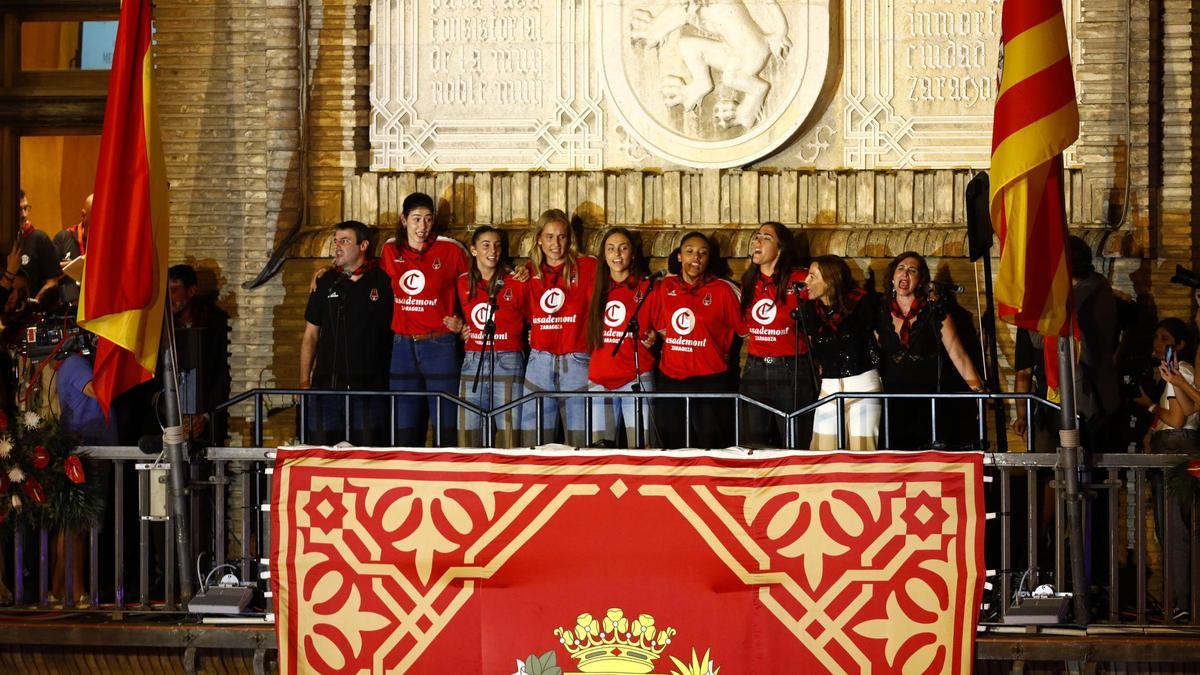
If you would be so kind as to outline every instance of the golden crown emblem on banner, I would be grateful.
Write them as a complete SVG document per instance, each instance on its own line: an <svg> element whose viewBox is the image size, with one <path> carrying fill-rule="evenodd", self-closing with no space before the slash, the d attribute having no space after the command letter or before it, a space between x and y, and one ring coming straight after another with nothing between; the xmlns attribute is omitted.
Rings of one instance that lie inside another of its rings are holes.
<svg viewBox="0 0 1200 675"><path fill-rule="evenodd" d="M556 628L555 633L581 673L628 674L647 674L653 671L654 661L660 657L676 632L674 628L660 628L655 625L654 617L648 614L640 614L631 622L620 608L610 608L600 621L588 613L580 614L574 627Z"/></svg>

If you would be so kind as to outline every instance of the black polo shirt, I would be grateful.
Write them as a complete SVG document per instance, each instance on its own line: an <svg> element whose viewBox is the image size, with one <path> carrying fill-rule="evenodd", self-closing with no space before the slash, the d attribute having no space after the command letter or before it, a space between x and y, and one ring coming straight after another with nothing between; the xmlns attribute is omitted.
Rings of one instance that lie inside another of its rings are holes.
<svg viewBox="0 0 1200 675"><path fill-rule="evenodd" d="M320 327L312 385L316 389L332 389L387 390L392 342L391 322L393 307L393 296L390 279L382 269L374 266L356 281L341 273L326 273L318 281L316 290L310 294L305 314L306 321Z"/></svg>

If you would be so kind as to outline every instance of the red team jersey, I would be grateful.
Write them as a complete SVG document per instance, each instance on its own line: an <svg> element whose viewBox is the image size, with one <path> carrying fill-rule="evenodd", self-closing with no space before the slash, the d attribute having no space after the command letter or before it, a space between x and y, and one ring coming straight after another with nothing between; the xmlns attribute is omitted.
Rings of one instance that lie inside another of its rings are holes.
<svg viewBox="0 0 1200 675"><path fill-rule="evenodd" d="M579 256L571 279L564 279L562 274L565 264L552 268L544 264L542 279L537 278L531 265L528 283L529 313L531 318L530 345L534 349L557 355L586 352L586 319L598 261L592 256Z"/></svg>
<svg viewBox="0 0 1200 675"><path fill-rule="evenodd" d="M609 282L606 304L603 315L603 346L592 352L589 368L589 380L611 390L621 387L634 379L634 345L638 350L639 373L651 372L655 364L654 354L642 344L642 336L632 335L626 339L616 357L612 357L612 351L626 327L640 299L648 287L648 280L642 279L633 284ZM642 305L638 318L641 335L654 328L650 319L650 301Z"/></svg>
<svg viewBox="0 0 1200 675"><path fill-rule="evenodd" d="M663 375L678 380L723 372L729 368L727 359L734 335L744 333L738 289L730 281L714 277L707 277L698 281L695 286L689 286L678 276L671 276L664 279L652 294L650 318L654 326L665 335L660 367Z"/></svg>
<svg viewBox="0 0 1200 675"><path fill-rule="evenodd" d="M527 283L517 281L510 273L503 278L504 286L496 293L496 308L494 344L495 351L519 351L524 349L524 327L528 314ZM459 300L469 329L465 347L466 351L481 351L485 325L489 316L490 302L486 281L480 279L472 296L468 297L468 274L464 273L458 279L457 287Z"/></svg>
<svg viewBox="0 0 1200 675"><path fill-rule="evenodd" d="M797 268L789 275L785 295L782 302L777 297L777 288L773 279L759 274L755 282L752 300L743 317L748 334L747 353L759 357L780 357L796 355L796 342L793 334L794 324L791 313L797 307L797 299L792 287L793 282L805 282L808 270ZM808 345L801 333L799 355L808 353ZM800 296L806 300L809 294L803 289ZM810 322L816 317L808 317Z"/></svg>
<svg viewBox="0 0 1200 675"><path fill-rule="evenodd" d="M389 240L384 246L380 259L380 265L391 279L394 296L392 331L400 335L417 335L446 332L443 317L455 315L455 293L458 276L467 271L467 257L465 248L457 241L443 237L438 237L419 252L406 245L398 245L395 240Z"/></svg>

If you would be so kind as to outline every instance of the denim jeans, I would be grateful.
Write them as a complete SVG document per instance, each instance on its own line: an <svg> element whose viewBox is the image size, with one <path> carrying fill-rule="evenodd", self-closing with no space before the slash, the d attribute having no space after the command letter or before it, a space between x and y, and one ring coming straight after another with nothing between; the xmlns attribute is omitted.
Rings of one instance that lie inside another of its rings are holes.
<svg viewBox="0 0 1200 675"><path fill-rule="evenodd" d="M638 399L631 397L591 398L592 410L592 442L605 441L611 443L611 447L626 448L637 448L636 421L636 404ZM655 390L653 372L648 372L614 390L609 390L599 384L589 382L588 391L633 391L633 385L638 382L642 391L651 392ZM643 443L641 447L656 447L657 444L651 433L651 400L642 399L641 409L643 436ZM623 427L625 435L623 443L619 432Z"/></svg>
<svg viewBox="0 0 1200 675"><path fill-rule="evenodd" d="M809 355L805 354L799 357L774 357L769 359L753 356L747 356L740 386L740 392L784 412L790 412L815 402L816 389ZM743 404L743 444L770 447L787 447L787 421L752 404ZM795 448L808 449L811 443L813 415L808 414L795 419ZM794 382L793 377L798 366L798 377ZM794 394L798 405L793 407Z"/></svg>
<svg viewBox="0 0 1200 675"><path fill-rule="evenodd" d="M400 335L394 336L390 373L390 390L395 391L457 393L459 380L458 339L453 333L416 341ZM396 445L419 448L425 445L427 425L432 417L437 422L438 397L410 397L396 398ZM451 402L443 401L440 406L440 446L455 444L456 406ZM435 433L434 440L436 445L438 440Z"/></svg>
<svg viewBox="0 0 1200 675"><path fill-rule="evenodd" d="M586 391L590 355L586 353L574 353L558 355L532 349L526 369L524 391L526 395L541 391L557 391L561 392ZM566 444L578 447L586 446L585 423L587 398L571 398L567 400L547 398L541 401L543 413L542 422L542 444L557 441L556 433L560 419L566 434ZM529 446L537 445L537 401L532 401L521 406L522 445Z"/></svg>
<svg viewBox="0 0 1200 675"><path fill-rule="evenodd" d="M301 442L318 445L334 445L345 440L356 446L377 446L388 445L390 440L387 396L348 396L334 394L320 395L305 395L306 415L305 434ZM350 423L348 436L345 421L347 398L349 399Z"/></svg>
<svg viewBox="0 0 1200 675"><path fill-rule="evenodd" d="M499 407L522 396L525 371L525 355L519 351L499 351L494 353L495 377L490 378L492 355L481 356L481 351L466 351L461 371L459 397L464 400L486 411ZM483 442L481 415L459 409L458 443L463 447L480 447ZM495 418L493 447L512 447L515 443L514 432L518 415L514 409ZM475 377L481 358L483 363L477 388Z"/></svg>
<svg viewBox="0 0 1200 675"><path fill-rule="evenodd" d="M1151 485L1155 508L1156 531L1160 544L1164 549L1164 568L1169 570L1171 588L1164 593L1164 609L1168 612L1173 609L1187 609L1190 605L1190 563L1191 559L1190 538L1190 505L1185 506L1166 489L1162 472L1152 472ZM1152 454L1194 454L1200 446L1200 432L1188 429L1166 429L1151 433L1150 450ZM1165 531L1167 520L1170 524L1169 542Z"/></svg>

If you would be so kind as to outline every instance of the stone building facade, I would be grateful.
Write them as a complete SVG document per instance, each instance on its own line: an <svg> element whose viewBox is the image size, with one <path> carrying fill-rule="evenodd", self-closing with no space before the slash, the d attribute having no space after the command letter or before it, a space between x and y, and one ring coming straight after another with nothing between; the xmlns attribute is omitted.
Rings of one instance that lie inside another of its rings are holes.
<svg viewBox="0 0 1200 675"><path fill-rule="evenodd" d="M966 53L961 63L976 87L986 87L986 71L995 66L995 27L981 23L999 2L828 2L828 69L805 123L760 158L728 169L685 166L639 145L609 100L595 131L601 152L567 166L453 166L435 162L406 169L380 168L378 139L373 140L373 73L381 57L371 47L384 34L370 0L159 0L156 4L160 102L172 196L172 261L193 261L219 286L222 306L234 317L232 340L234 390L295 385L308 277L326 256L329 224L352 217L391 232L398 222L400 201L410 190L427 191L444 204L439 217L455 237L484 222L508 229L518 255L529 250L528 226L544 208L563 208L582 217L593 242L605 224L641 227L653 256L666 256L683 229L714 229L726 253L741 257L755 223L776 219L803 232L813 254L828 252L854 258L863 273L879 276L889 257L910 248L929 256L935 269L967 288L961 302L974 313L981 272L966 260L964 185L987 164L989 102L973 99L968 117L949 114L922 128L929 85L917 66L937 74L946 45L971 39L983 60ZM1176 263L1192 267L1200 255L1200 240L1191 227L1196 204L1195 174L1197 11L1188 0L1075 0L1067 4L1082 124L1080 139L1068 156L1067 195L1070 226L1099 248L1107 274L1119 290L1153 297L1160 315L1186 316L1192 311L1188 292L1168 282ZM981 19L962 26L980 32L955 39L913 19L960 5ZM290 423L283 414L268 429L267 444L289 439ZM278 273L252 289L275 252L286 257ZM861 93L861 81L895 85L888 95ZM891 8L893 24L875 26L877 6ZM431 0L389 4L421 8L458 6ZM557 4L585 13L587 2ZM247 440L245 421L234 427ZM936 110L955 110L953 100Z"/></svg>

